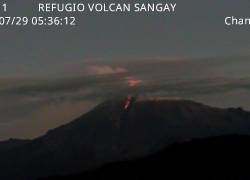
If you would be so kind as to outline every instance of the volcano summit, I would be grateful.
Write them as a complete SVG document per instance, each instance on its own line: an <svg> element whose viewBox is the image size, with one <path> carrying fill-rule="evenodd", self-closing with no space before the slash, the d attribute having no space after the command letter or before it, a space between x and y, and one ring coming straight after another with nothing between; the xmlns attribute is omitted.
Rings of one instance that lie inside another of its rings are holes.
<svg viewBox="0 0 250 180"><path fill-rule="evenodd" d="M15 140L0 143L0 179L9 180L32 180L50 176L71 174L85 171L102 165L109 162L124 160L147 156L177 142L181 142L197 138L202 138L234 134L249 135L250 119L250 113L243 110L234 108L226 109L214 108L190 101L178 100L141 100L131 97L121 100L113 100L107 101L99 105L94 109L71 122L56 129L50 131L45 135L30 141Z"/></svg>

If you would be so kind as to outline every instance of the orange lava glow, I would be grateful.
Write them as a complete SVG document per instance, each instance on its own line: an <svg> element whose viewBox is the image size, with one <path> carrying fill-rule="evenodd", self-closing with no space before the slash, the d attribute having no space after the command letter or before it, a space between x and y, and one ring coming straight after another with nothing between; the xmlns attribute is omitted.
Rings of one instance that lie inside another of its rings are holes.
<svg viewBox="0 0 250 180"><path fill-rule="evenodd" d="M142 80L132 79L130 79L126 82L128 82L129 87L134 87L139 86L142 82Z"/></svg>
<svg viewBox="0 0 250 180"><path fill-rule="evenodd" d="M133 96L128 96L126 100L124 105L124 109L127 110L129 107L131 103L132 97Z"/></svg>

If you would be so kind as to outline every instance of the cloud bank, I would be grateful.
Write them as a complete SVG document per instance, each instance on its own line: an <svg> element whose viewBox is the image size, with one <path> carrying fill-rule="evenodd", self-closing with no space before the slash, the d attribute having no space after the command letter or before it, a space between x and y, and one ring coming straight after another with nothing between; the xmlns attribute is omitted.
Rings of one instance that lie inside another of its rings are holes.
<svg viewBox="0 0 250 180"><path fill-rule="evenodd" d="M108 75L113 74L124 73L128 72L127 69L126 69L122 67L114 67L106 65L91 65L86 68L86 70L87 74L94 75Z"/></svg>

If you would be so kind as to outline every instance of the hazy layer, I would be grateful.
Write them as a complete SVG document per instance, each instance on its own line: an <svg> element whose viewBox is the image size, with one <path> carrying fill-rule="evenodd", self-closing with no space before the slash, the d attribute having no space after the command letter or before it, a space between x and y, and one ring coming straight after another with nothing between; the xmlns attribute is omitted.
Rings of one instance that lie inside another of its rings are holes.
<svg viewBox="0 0 250 180"><path fill-rule="evenodd" d="M0 139L4 139L12 137L25 138L30 138L35 137L44 133L49 129L53 128L70 121L92 108L97 104L106 99L125 96L129 94L138 95L145 97L182 98L195 100L210 105L222 107L236 107L241 106L250 111L250 103L248 100L250 97L249 89L250 79L248 68L250 64L248 57L229 58L199 59L194 60L186 59L169 59L159 58L153 59L129 60L123 63L115 63L117 62L106 63L98 61L86 64L87 63L78 64L75 72L75 77L49 80L33 79L26 80L10 79L0 79Z"/></svg>

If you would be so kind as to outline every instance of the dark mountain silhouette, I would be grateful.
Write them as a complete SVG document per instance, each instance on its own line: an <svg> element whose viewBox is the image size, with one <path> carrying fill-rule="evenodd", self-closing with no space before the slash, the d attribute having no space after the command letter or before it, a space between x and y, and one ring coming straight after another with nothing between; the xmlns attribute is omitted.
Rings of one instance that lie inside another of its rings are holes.
<svg viewBox="0 0 250 180"><path fill-rule="evenodd" d="M41 179L42 180L91 180L95 179L99 180L114 179L124 180L133 179L184 179L211 180L215 179L224 180L243 180L250 179L250 175L248 167L248 163L250 162L250 136L241 136L233 135L231 136L226 136L192 140L192 141L174 144L158 152L143 158L139 158L134 160L111 163L96 169L74 175L53 177Z"/></svg>
<svg viewBox="0 0 250 180"><path fill-rule="evenodd" d="M173 143L187 141L194 138L200 138L233 134L239 134L246 135L250 134L249 130L250 124L250 113L240 109L224 109L214 108L190 101L164 100L157 100L137 101L132 96L124 100L117 100L107 101L101 104L91 111L68 124L50 131L45 135L31 141L4 142L0 143L0 179L9 180L31 180L44 177L73 174L88 170L110 162L132 159L149 155L162 149Z"/></svg>
<svg viewBox="0 0 250 180"><path fill-rule="evenodd" d="M19 146L23 145L32 141L28 140L24 140L14 139L10 139L10 140L2 142L0 142L0 152L3 151L5 151L13 148Z"/></svg>

